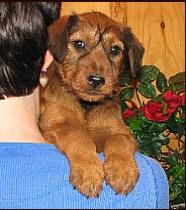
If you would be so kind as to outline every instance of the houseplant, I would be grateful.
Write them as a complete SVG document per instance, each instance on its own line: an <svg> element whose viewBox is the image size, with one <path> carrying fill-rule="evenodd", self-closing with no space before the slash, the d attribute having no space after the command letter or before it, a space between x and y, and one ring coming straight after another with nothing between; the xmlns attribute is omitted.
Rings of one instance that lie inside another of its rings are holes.
<svg viewBox="0 0 186 210"><path fill-rule="evenodd" d="M167 79L164 73L154 65L143 65L141 68L136 78L132 78L130 72L126 71L121 74L119 79L121 87L120 96L123 118L126 124L127 124L138 141L139 149L142 153L157 159L162 165L168 178L170 193L170 208L185 208L185 149L184 151L185 142L185 73L181 72Z"/></svg>

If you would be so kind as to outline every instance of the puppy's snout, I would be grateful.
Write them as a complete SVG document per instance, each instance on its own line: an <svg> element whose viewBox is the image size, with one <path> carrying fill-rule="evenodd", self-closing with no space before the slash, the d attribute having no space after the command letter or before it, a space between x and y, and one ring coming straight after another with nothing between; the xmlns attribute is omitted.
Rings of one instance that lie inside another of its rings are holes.
<svg viewBox="0 0 186 210"><path fill-rule="evenodd" d="M105 84L105 80L104 77L100 76L93 75L89 75L87 78L88 84L94 88L100 87L104 85Z"/></svg>

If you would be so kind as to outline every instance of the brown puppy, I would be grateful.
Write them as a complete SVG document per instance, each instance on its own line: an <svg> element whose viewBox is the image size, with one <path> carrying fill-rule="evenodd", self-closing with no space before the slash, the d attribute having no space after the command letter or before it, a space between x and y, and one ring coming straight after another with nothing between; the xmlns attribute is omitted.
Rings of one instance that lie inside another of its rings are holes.
<svg viewBox="0 0 186 210"><path fill-rule="evenodd" d="M77 190L88 197L93 197L98 196L102 188L102 183L104 179L118 194L128 194L133 188L138 178L139 174L134 155L137 147L135 140L122 119L117 88L118 80L118 75L127 68L130 68L134 76L140 66L144 50L142 46L133 34L128 26L124 26L116 22L103 14L95 12L78 15L64 16L55 22L49 29L49 47L54 56L55 60L50 70L53 73L47 85L41 92L41 111L40 126L43 133L47 140L56 144L59 149L66 155L70 163L70 181ZM97 156L97 152L103 152L105 156L105 160L103 164Z"/></svg>

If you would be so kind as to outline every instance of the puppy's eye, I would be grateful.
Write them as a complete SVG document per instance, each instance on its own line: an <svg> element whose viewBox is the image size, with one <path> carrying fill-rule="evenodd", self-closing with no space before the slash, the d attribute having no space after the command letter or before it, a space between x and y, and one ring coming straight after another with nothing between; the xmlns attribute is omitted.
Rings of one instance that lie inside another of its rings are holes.
<svg viewBox="0 0 186 210"><path fill-rule="evenodd" d="M121 51L121 48L119 46L115 45L116 46L112 46L110 50L110 54L114 56L119 55Z"/></svg>
<svg viewBox="0 0 186 210"><path fill-rule="evenodd" d="M85 47L85 43L81 40L77 40L73 41L73 44L76 49L84 49Z"/></svg>

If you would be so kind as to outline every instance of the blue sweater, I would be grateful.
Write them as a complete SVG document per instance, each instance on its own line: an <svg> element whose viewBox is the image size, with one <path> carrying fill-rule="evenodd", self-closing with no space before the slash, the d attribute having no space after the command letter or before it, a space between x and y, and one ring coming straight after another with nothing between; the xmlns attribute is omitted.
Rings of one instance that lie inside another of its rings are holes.
<svg viewBox="0 0 186 210"><path fill-rule="evenodd" d="M54 145L47 144L27 143L0 143L0 208L19 208L17 209L26 208L50 208L93 209L114 209L125 208L136 209L144 208L148 209L157 208L169 208L169 203L168 182L164 171L156 160L136 152L136 158L140 172L140 177L133 191L126 196L124 195L115 195L115 192L108 186L104 183L102 192L99 198L90 198L88 199L73 188L69 181L69 163L65 156L58 151ZM101 153L99 158L104 159L103 155Z"/></svg>

